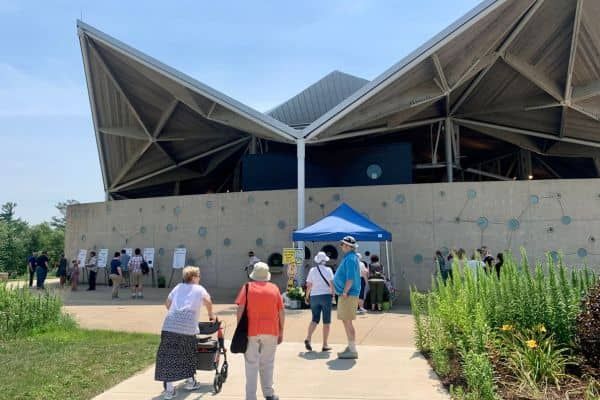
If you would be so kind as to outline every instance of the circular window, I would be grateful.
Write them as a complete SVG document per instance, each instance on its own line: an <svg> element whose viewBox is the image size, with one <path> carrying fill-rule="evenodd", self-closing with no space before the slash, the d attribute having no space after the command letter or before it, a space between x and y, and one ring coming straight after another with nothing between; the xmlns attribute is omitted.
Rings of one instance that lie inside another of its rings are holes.
<svg viewBox="0 0 600 400"><path fill-rule="evenodd" d="M338 258L338 250L332 245L326 245L321 248L321 249L329 258L334 260Z"/></svg>
<svg viewBox="0 0 600 400"><path fill-rule="evenodd" d="M272 253L268 258L268 265L271 266L283 266L283 259L281 254L279 253Z"/></svg>
<svg viewBox="0 0 600 400"><path fill-rule="evenodd" d="M383 172L382 168L377 164L371 164L373 165L369 165L366 171L367 176L372 180L376 180L380 178Z"/></svg>

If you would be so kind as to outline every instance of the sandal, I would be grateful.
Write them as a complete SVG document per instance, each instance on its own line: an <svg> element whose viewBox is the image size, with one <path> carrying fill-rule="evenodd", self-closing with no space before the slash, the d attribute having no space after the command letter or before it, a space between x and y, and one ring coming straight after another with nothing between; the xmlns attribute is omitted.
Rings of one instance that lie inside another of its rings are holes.
<svg viewBox="0 0 600 400"><path fill-rule="evenodd" d="M308 351L312 351L313 350L311 344L309 340L304 340L305 349Z"/></svg>

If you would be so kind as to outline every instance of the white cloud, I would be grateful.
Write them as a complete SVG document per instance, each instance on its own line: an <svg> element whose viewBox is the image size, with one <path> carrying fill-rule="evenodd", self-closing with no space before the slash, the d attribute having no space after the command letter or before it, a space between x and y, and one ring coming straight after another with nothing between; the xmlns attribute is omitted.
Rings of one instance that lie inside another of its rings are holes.
<svg viewBox="0 0 600 400"><path fill-rule="evenodd" d="M51 80L26 73L6 63L0 63L0 117L67 116L84 116L90 113L86 87L78 82L62 78L62 79Z"/></svg>

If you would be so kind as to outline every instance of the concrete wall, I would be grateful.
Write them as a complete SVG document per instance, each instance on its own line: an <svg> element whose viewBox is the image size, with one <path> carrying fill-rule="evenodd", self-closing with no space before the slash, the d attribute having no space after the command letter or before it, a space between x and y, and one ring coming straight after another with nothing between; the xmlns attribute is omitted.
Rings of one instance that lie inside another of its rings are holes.
<svg viewBox="0 0 600 400"><path fill-rule="evenodd" d="M530 258L542 259L547 251L562 251L567 264L596 266L600 261L600 180L481 182L317 189L307 191L307 222L311 223L330 212L342 202L347 203L393 233L394 279L404 303L408 300L408 284L427 289L433 269L433 254L436 249L463 247L469 251L485 244L494 253L508 249L518 253L520 245L525 247ZM295 191L273 191L172 197L85 204L69 207L67 215L66 253L74 258L79 248L95 249L108 248L112 252L123 247L155 247L157 268L169 278L173 250L180 245L188 248L188 263L202 266L203 282L209 287L237 289L245 279L243 270L248 249L253 249L263 261L272 253L290 246L291 234L296 224ZM285 276L274 276L274 281L284 286ZM310 245L313 255L323 244Z"/></svg>

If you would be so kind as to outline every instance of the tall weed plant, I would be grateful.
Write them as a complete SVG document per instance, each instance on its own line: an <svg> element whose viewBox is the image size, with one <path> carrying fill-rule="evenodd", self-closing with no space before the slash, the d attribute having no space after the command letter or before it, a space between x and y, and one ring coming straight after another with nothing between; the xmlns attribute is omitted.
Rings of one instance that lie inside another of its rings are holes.
<svg viewBox="0 0 600 400"><path fill-rule="evenodd" d="M453 266L453 278L444 283L440 277L434 278L430 293L419 293L415 288L411 289L411 305L415 321L416 345L423 352L435 352L444 365L441 346L448 351L460 350L462 357L469 355L472 361L463 360L463 367L475 363L483 364L484 356L487 360L488 345L500 327L509 324L519 330L533 329L537 326L544 326L557 348L573 347L576 322L581 306L581 300L598 279L594 273L586 269L569 271L560 258L556 263L549 255L545 264L531 265L523 249L520 264L512 255L507 254L499 277L495 273L488 273L482 268L475 271L455 262ZM488 388L494 383L490 381L476 391L479 398L487 398Z"/></svg>
<svg viewBox="0 0 600 400"><path fill-rule="evenodd" d="M0 284L0 337L5 339L20 336L26 335L44 330L66 322L68 318L64 316L61 311L62 302L61 299L47 291L41 294L37 293L32 293L28 288L9 288L4 284Z"/></svg>

